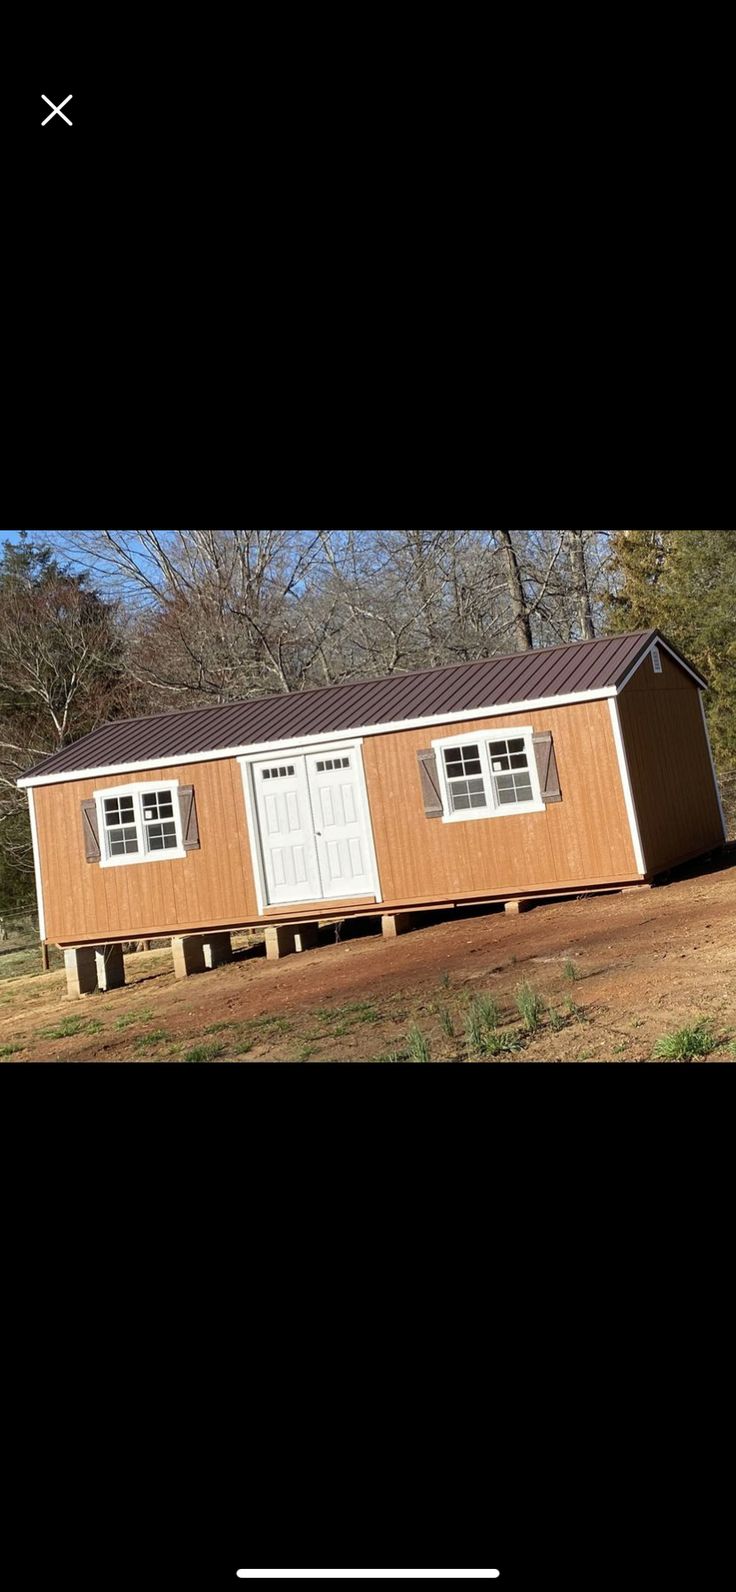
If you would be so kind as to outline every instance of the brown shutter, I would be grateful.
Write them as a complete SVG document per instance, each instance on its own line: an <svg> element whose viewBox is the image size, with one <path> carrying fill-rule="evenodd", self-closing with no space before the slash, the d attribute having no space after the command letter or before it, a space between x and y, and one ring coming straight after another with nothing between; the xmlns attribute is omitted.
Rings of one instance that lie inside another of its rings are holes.
<svg viewBox="0 0 736 1592"><path fill-rule="evenodd" d="M533 734L533 743L542 799L547 804L562 800L552 732Z"/></svg>
<svg viewBox="0 0 736 1592"><path fill-rule="evenodd" d="M184 850L200 849L200 841L194 787L179 786L180 815Z"/></svg>
<svg viewBox="0 0 736 1592"><path fill-rule="evenodd" d="M81 803L84 839L85 845L85 858L87 862L99 862L101 858L96 801L90 798Z"/></svg>
<svg viewBox="0 0 736 1592"><path fill-rule="evenodd" d="M441 817L443 813L443 804L436 758L434 750L420 750L417 755L419 765L425 816L429 818Z"/></svg>

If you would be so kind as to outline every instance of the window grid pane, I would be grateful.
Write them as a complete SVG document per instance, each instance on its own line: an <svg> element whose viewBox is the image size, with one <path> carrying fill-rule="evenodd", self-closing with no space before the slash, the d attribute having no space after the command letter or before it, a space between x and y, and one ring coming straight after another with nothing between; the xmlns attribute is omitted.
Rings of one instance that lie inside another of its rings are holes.
<svg viewBox="0 0 736 1592"><path fill-rule="evenodd" d="M533 792L526 745L523 738L510 737L503 740L495 740L490 743L491 766L497 803L501 808L533 801Z"/></svg>
<svg viewBox="0 0 736 1592"><path fill-rule="evenodd" d="M177 848L177 839L176 824L174 820L174 793L170 788L156 791L145 791L142 796L142 805L145 833L145 844L147 852L157 852Z"/></svg>
<svg viewBox="0 0 736 1592"><path fill-rule="evenodd" d="M488 804L482 772L480 749L476 743L468 745L444 749L444 754L450 801L451 812L460 812L487 808Z"/></svg>

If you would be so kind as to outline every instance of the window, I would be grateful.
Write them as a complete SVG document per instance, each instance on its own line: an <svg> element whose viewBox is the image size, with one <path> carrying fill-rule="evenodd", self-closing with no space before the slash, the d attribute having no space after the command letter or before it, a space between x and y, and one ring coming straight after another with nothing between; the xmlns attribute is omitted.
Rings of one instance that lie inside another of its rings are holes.
<svg viewBox="0 0 736 1592"><path fill-rule="evenodd" d="M152 792L143 792L143 814L146 844L149 851L177 849L178 841L176 826L174 819L173 793L171 788Z"/></svg>
<svg viewBox="0 0 736 1592"><path fill-rule="evenodd" d="M481 750L479 744L469 744L460 747L445 748L444 755L447 784L451 811L458 812L488 807L488 803L482 769Z"/></svg>
<svg viewBox="0 0 736 1592"><path fill-rule="evenodd" d="M662 674L662 667L661 656L658 647L654 645L651 652L653 669L656 674Z"/></svg>
<svg viewBox="0 0 736 1592"><path fill-rule="evenodd" d="M529 764L524 737L505 740L494 740L488 744L496 799L499 806L519 805L533 800L533 794Z"/></svg>
<svg viewBox="0 0 736 1592"><path fill-rule="evenodd" d="M104 799L104 822L107 850L110 857L138 853L138 836L133 797L121 797Z"/></svg>
<svg viewBox="0 0 736 1592"><path fill-rule="evenodd" d="M185 857L181 828L178 781L173 781L167 786L150 789L141 784L95 793L100 840L101 866L149 861L159 857Z"/></svg>
<svg viewBox="0 0 736 1592"><path fill-rule="evenodd" d="M532 729L512 733L479 732L472 740L434 742L434 748L441 777L444 822L507 816L517 813L544 811L532 741Z"/></svg>
<svg viewBox="0 0 736 1592"><path fill-rule="evenodd" d="M316 771L320 773L327 771L338 770L342 768L350 768L351 762L349 757L343 757L316 761Z"/></svg>
<svg viewBox="0 0 736 1592"><path fill-rule="evenodd" d="M264 781L265 780L277 779L294 776L295 771L294 765L286 765L284 766L267 768L262 771Z"/></svg>

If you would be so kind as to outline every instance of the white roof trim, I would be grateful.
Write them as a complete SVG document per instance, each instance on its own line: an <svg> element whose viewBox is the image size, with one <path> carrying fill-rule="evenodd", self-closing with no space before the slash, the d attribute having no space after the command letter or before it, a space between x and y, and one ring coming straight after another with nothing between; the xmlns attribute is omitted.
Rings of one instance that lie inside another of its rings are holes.
<svg viewBox="0 0 736 1592"><path fill-rule="evenodd" d="M156 760L149 758L144 761L98 766L24 778L17 781L19 788L30 788L91 778L108 777L206 762L235 759L244 755L318 747L331 742L353 741L357 738L421 728L429 728L476 719L490 718L553 708L614 697L617 693L616 686L559 696L534 699L425 717L335 731L314 732L308 736L241 745L226 748L189 753L183 752Z"/></svg>
<svg viewBox="0 0 736 1592"><path fill-rule="evenodd" d="M671 656L677 665L690 675L701 690L708 688L702 677L694 670L657 634L650 645L640 658L632 667L618 687L618 692L622 692L644 663L651 655L654 650L665 651Z"/></svg>

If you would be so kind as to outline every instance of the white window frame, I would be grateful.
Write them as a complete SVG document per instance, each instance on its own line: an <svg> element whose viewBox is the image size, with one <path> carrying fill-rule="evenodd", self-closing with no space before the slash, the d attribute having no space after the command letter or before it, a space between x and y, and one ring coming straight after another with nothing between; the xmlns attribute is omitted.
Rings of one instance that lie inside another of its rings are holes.
<svg viewBox="0 0 736 1592"><path fill-rule="evenodd" d="M96 790L93 794L96 805L101 868L141 864L159 861L183 859L188 855L184 848L179 800L179 780L155 777L150 780ZM143 815L143 792L151 789L172 791L173 818L176 828L177 846L173 848L151 851L145 847L146 825ZM133 796L135 824L139 849L137 853L130 853L113 857L107 854L108 843L104 807L105 799Z"/></svg>
<svg viewBox="0 0 736 1592"><path fill-rule="evenodd" d="M513 817L518 815L546 811L542 797L533 744L533 731L532 727L496 726L492 729L469 732L432 741L432 747L435 752L443 803L443 823L452 823ZM516 804L501 804L497 802L490 755L490 743L499 739L523 739L533 793L533 801ZM472 808L455 812L451 810L450 783L447 777L444 753L449 747L465 747L477 745L479 749L482 775L487 802L485 808Z"/></svg>

